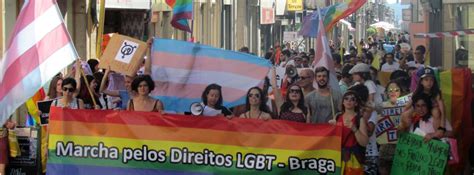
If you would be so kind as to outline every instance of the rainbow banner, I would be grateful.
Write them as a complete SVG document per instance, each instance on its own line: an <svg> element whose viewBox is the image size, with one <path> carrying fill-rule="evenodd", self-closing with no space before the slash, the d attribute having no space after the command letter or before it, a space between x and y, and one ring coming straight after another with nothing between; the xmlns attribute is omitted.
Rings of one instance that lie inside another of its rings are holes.
<svg viewBox="0 0 474 175"><path fill-rule="evenodd" d="M334 25L342 19L354 13L368 1L366 0L344 0L343 2L339 3L337 3L329 8L325 15L324 24L326 31L330 31Z"/></svg>
<svg viewBox="0 0 474 175"><path fill-rule="evenodd" d="M162 115L158 113L142 112L112 111L74 110L58 108L52 108L50 115L50 131L48 167L48 175L63 174L73 175L80 174L94 175L100 174L244 174L341 174L341 140L342 128L325 124L313 125L284 121L265 121L235 118L230 120L222 117L202 117L171 115Z"/></svg>

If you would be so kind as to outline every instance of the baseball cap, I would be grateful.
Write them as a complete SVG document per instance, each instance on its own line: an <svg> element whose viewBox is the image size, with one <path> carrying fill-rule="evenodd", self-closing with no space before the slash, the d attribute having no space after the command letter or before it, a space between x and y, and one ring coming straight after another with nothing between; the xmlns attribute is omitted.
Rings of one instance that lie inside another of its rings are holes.
<svg viewBox="0 0 474 175"><path fill-rule="evenodd" d="M420 68L417 73L417 74L420 78L424 78L429 76L433 77L435 76L434 71L432 68L427 67L425 68Z"/></svg>
<svg viewBox="0 0 474 175"><path fill-rule="evenodd" d="M358 63L360 64L356 64L349 72L349 74L358 73L370 72L370 66L364 63Z"/></svg>

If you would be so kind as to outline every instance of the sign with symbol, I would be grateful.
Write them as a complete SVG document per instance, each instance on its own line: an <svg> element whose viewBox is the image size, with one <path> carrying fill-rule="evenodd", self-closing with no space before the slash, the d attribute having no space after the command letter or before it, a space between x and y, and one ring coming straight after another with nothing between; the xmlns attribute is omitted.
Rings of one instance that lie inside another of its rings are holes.
<svg viewBox="0 0 474 175"><path fill-rule="evenodd" d="M124 40L122 43L122 44L116 55L115 60L123 62L129 64L135 53L138 47L138 44L128 40Z"/></svg>
<svg viewBox="0 0 474 175"><path fill-rule="evenodd" d="M147 46L145 42L126 36L121 35L117 34L113 34L100 60L99 68L109 69L109 66L111 70L131 76L135 76L143 62L143 57L147 50Z"/></svg>

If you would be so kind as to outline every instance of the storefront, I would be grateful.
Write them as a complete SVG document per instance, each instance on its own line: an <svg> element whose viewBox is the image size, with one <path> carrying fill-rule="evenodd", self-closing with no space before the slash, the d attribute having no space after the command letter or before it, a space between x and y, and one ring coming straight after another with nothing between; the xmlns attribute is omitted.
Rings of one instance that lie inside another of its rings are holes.
<svg viewBox="0 0 474 175"><path fill-rule="evenodd" d="M447 37L443 38L443 68L458 67L468 67L474 71L474 35L472 34L470 35L464 35L452 37ZM443 1L443 31L456 31L468 29L474 29L474 2L470 1L456 0L458 1L448 1Z"/></svg>
<svg viewBox="0 0 474 175"><path fill-rule="evenodd" d="M106 10L105 14L105 18L104 33L118 33L136 38L138 39L145 40L147 39L148 30L147 26L150 20L150 16L151 0L107 0L105 6Z"/></svg>

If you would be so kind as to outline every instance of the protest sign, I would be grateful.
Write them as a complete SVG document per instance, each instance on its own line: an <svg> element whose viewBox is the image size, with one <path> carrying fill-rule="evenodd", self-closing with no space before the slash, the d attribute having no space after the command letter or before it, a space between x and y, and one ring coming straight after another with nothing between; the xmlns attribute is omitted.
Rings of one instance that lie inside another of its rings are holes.
<svg viewBox="0 0 474 175"><path fill-rule="evenodd" d="M141 66L143 61L143 57L146 52L147 48L147 44L145 42L129 37L117 34L114 34L110 40L100 60L99 67L105 69L109 69L109 65L111 70L125 74L131 76L135 76L137 71Z"/></svg>
<svg viewBox="0 0 474 175"><path fill-rule="evenodd" d="M425 175L430 174L444 174L444 170L447 162L449 150L449 145L438 140L432 140L428 142L424 142L422 137L414 134L408 133L400 133L400 137L397 144L396 151L394 157L393 164L391 172L392 175L417 175L421 174Z"/></svg>
<svg viewBox="0 0 474 175"><path fill-rule="evenodd" d="M49 122L49 117L50 107L53 101L54 100L47 100L45 101L39 101L37 102L38 110L41 111L40 122L41 125L47 125Z"/></svg>
<svg viewBox="0 0 474 175"><path fill-rule="evenodd" d="M175 115L162 115L158 113L122 111L107 111L75 110L52 107L51 111L48 167L48 175L63 174L73 175L80 174L217 174L341 174L341 142L342 128L326 124L312 125L278 120L266 121L236 118L230 120L223 117L199 117Z"/></svg>

